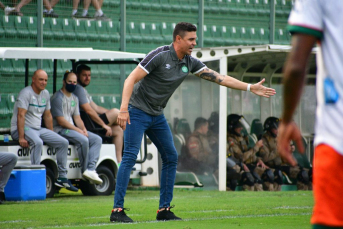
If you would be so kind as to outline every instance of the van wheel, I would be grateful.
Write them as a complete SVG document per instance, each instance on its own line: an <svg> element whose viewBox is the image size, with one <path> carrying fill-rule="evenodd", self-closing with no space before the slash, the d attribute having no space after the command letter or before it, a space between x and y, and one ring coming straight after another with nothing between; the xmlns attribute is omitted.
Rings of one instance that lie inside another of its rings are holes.
<svg viewBox="0 0 343 229"><path fill-rule="evenodd" d="M50 168L46 167L46 198L52 198L54 196L56 189L56 187L54 183L55 183L55 177L53 172Z"/></svg>
<svg viewBox="0 0 343 229"><path fill-rule="evenodd" d="M105 166L102 165L97 168L97 172L99 176L103 181L104 182L100 185L90 184L88 181L80 180L80 188L83 194L86 195L108 195L112 194L112 193L115 188L115 181L114 176L111 170Z"/></svg>

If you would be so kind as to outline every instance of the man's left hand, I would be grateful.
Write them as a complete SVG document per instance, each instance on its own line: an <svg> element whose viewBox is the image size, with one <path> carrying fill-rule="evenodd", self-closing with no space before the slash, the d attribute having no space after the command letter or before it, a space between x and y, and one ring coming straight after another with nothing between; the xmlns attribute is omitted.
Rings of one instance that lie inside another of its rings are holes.
<svg viewBox="0 0 343 229"><path fill-rule="evenodd" d="M257 83L252 85L250 89L252 93L256 94L257 95L269 98L269 97L274 95L276 94L275 89L266 87L262 85L265 81L265 78L264 78L259 82Z"/></svg>

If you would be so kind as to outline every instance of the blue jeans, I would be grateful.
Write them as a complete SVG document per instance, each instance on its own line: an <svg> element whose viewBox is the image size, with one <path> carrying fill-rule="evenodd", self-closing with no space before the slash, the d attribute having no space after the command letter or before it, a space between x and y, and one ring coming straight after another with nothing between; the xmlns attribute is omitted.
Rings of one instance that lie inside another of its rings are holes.
<svg viewBox="0 0 343 229"><path fill-rule="evenodd" d="M175 148L171 131L163 114L158 116L150 115L143 111L133 106L129 105L129 110L131 125L127 124L124 133L124 151L122 161L117 176L117 181L114 199L114 208L123 208L124 204L124 199L129 181L131 171L134 165L141 146L141 142L144 132L145 132L150 139L155 145L161 155L162 161L162 169L160 187L160 197L159 208L169 207L173 197L173 192L178 158L176 149Z"/></svg>

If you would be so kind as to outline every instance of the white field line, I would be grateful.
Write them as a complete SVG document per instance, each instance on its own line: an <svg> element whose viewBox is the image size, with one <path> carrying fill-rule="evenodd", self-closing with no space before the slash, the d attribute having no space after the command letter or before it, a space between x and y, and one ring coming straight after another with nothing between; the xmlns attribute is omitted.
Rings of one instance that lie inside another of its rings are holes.
<svg viewBox="0 0 343 229"><path fill-rule="evenodd" d="M26 220L14 220L12 221L0 221L0 224L4 224L15 223L28 222L32 222L34 221Z"/></svg>
<svg viewBox="0 0 343 229"><path fill-rule="evenodd" d="M182 221L188 222L195 221L216 220L227 219L248 218L254 218L258 217L263 218L270 217L291 216L299 216L310 215L313 213L302 213L296 214L292 213L290 214L284 213L286 214L274 214L254 215L233 216L212 217L204 218L204 217L193 219L183 219ZM104 223L92 224L72 225L54 226L38 227L33 228L29 227L26 229L36 229L40 228L44 229L49 228L82 228L91 227L112 226L117 226L122 227L125 225L137 224L152 223L165 223L165 221L161 222L154 220L156 221L144 221L136 222L128 224L124 223ZM11 229L15 229L12 226Z"/></svg>
<svg viewBox="0 0 343 229"><path fill-rule="evenodd" d="M283 206L279 207L276 207L272 209L310 209L314 207L312 206L300 206L302 207L298 206Z"/></svg>
<svg viewBox="0 0 343 229"><path fill-rule="evenodd" d="M225 210L220 209L218 210L208 210L204 211L206 210L200 211L187 211L187 213L207 213L216 212L220 212L235 211L231 209L229 210L225 209ZM105 216L91 217L86 217L85 219L103 218L109 218L109 215ZM143 214L132 214L130 212L129 216L131 217L132 216L140 216ZM184 211L179 211L177 212L181 213Z"/></svg>

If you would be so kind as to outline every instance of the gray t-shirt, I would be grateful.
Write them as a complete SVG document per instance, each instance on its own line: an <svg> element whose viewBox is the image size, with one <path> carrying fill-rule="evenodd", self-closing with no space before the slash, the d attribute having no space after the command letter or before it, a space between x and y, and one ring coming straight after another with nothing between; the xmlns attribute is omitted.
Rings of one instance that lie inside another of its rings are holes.
<svg viewBox="0 0 343 229"><path fill-rule="evenodd" d="M78 102L78 98L73 94L72 93L70 97L68 97L60 90L59 90L52 96L51 101L51 111L53 118L53 126L54 131L58 133L60 130L64 129L63 127L59 125L55 117L59 117L63 116L70 124L74 125L73 116L78 115L80 115Z"/></svg>
<svg viewBox="0 0 343 229"><path fill-rule="evenodd" d="M25 116L25 126L35 129L41 129L41 122L43 113L47 110L50 110L50 97L49 92L45 89L38 94L34 92L31 86L28 86L21 90L18 96L14 106L13 113L11 121L11 132L17 130L17 122L18 108L22 108L28 111Z"/></svg>
<svg viewBox="0 0 343 229"><path fill-rule="evenodd" d="M73 94L77 96L79 101L79 105L82 105L86 103L91 103L92 99L91 97L85 88L78 84L77 84L75 89L73 93Z"/></svg>
<svg viewBox="0 0 343 229"><path fill-rule="evenodd" d="M131 98L129 103L151 115L161 115L169 99L179 85L180 85L190 72L195 74L203 70L207 66L199 60L187 55L181 60L179 60L174 49L173 44L160 47L152 51L141 61L139 65L144 71L148 73L147 76L135 84Z"/></svg>

